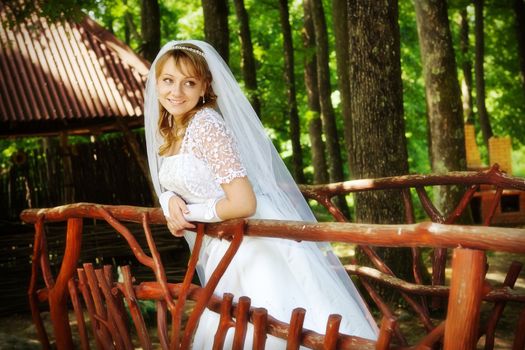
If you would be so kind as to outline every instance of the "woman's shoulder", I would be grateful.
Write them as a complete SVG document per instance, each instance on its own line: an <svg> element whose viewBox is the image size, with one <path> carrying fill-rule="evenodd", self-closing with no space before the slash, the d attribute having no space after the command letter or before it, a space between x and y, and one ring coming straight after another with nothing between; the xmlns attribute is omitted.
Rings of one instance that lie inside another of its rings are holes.
<svg viewBox="0 0 525 350"><path fill-rule="evenodd" d="M224 123L224 121L220 113L214 109L209 107L205 107L196 112L193 118L194 121L199 121L204 122L208 121L211 122L215 122Z"/></svg>
<svg viewBox="0 0 525 350"><path fill-rule="evenodd" d="M188 128L195 128L199 129L204 128L204 129L215 128L224 128L225 124L221 114L212 108L207 107L203 108L196 112L192 119Z"/></svg>

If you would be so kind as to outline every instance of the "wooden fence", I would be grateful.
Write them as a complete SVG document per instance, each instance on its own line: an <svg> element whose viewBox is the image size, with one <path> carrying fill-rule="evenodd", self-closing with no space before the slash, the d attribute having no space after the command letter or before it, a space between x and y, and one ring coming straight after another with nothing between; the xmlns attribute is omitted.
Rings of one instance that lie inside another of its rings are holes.
<svg viewBox="0 0 525 350"><path fill-rule="evenodd" d="M52 207L69 203L85 201L89 202L151 206L153 202L146 181L135 159L130 152L124 138L116 134L111 137L96 140L96 142L71 144L66 149L58 147L58 138L48 138L48 147L16 153L13 157L13 164L6 172L0 175L0 261L0 275L7 277L0 281L0 315L29 310L26 294L18 287L26 283L26 277L31 271L31 258L34 229L20 224L19 216L21 211L30 208ZM113 258L135 260L130 251L121 245L122 240L113 233L108 235L109 226L104 223L86 223L89 234L85 238L85 248L91 247L83 252L85 259L101 259L103 255L108 260ZM59 265L64 245L63 225L47 227L50 253L55 258L50 261L52 266ZM71 184L73 201L66 200L63 153L68 153L71 164L72 177L75 181ZM186 256L182 243L171 240L161 239L160 249L177 250ZM159 227L159 237L170 237L167 230ZM170 275L178 280L182 275L181 271L170 271ZM137 136L138 143L143 143L142 138Z"/></svg>
<svg viewBox="0 0 525 350"><path fill-rule="evenodd" d="M88 348L88 333L83 312L85 307L91 320L92 334L99 347L129 348L131 344L130 332L122 318L125 301L130 312L142 348L151 348L151 341L136 303L139 299L156 300L158 317L158 336L163 349L189 349L193 330L205 306L221 314L222 321L214 339L219 349L228 328L233 327L236 333L234 341L238 349L243 346L247 321L255 324L254 341L258 349L264 348L264 335L269 334L286 339L289 349L297 349L301 344L314 349L388 349L431 348L442 345L443 349L474 349L480 337L485 334L485 349L493 349L495 329L507 302L517 302L522 311L515 326L514 349L523 349L525 345L525 295L512 290L522 267L519 263L512 263L502 286L492 286L485 280L486 266L485 251L499 251L525 254L525 229L448 225L462 213L481 185L494 186L494 203L485 224L497 213L501 196L506 188L525 192L525 180L508 176L493 168L482 173L456 173L443 176L409 176L361 181L353 181L325 186L308 186L302 188L304 195L319 200L340 222L345 219L329 199L335 195L352 192L398 188L406 200L407 213L411 212L411 202L407 194L410 188L415 188L426 211L434 222L398 225L380 225L343 223L312 223L263 220L234 220L216 224L198 225L196 243L183 283L169 284L151 232L151 225L163 225L165 221L160 209L123 206L106 206L82 203L57 208L23 211L22 220L34 224L36 229L31 282L28 290L34 318L44 348L49 348L49 339L39 316L38 306L42 301L49 305L58 349L68 349L73 346L67 311L67 299L71 298L77 317L82 348ZM250 308L248 298L240 298L238 304L232 303L232 296L224 294L223 299L213 295L213 290L244 236L276 237L296 240L345 242L359 245L371 259L374 267L347 265L347 272L357 275L381 313L381 332L376 342L338 333L338 316L334 315L327 321L327 334L323 335L301 328L305 310L295 309L288 323L274 319L263 310ZM116 283L109 267L95 268L89 263L77 269L82 239L82 217L106 221L122 235L139 261L154 271L155 281L134 284L130 269L124 268L124 280ZM432 247L439 258L434 261L433 274L442 273L447 258L446 249L452 249L452 276L450 285L411 283L398 279L375 253L373 247L410 247L413 251L413 269L416 281L421 270L420 247ZM427 332L416 344L409 344L401 331L394 312L375 290L372 280L399 290ZM230 247L205 288L191 284L200 242L205 234L232 240ZM68 221L65 253L59 274L55 279L49 268L44 227L47 223ZM446 216L440 213L426 195L425 186L463 184L469 187L455 211ZM447 315L437 324L429 316L427 297L442 298L448 297ZM142 223L150 253L145 252L123 222ZM182 325L182 310L187 299L195 300L196 304L186 323ZM493 308L485 324L480 322L481 303L493 303ZM166 315L171 315L171 333L167 329ZM37 286L40 275L45 285Z"/></svg>
<svg viewBox="0 0 525 350"><path fill-rule="evenodd" d="M30 225L12 224L3 224L0 237L0 273L3 277L0 281L0 316L7 316L16 313L30 313L26 290L19 287L27 285L28 278L31 274L31 257L33 253L34 235L34 228ZM86 219L84 223L82 252L78 264L85 262L96 262L100 264L123 265L133 266L134 276L141 281L150 280L154 278L153 272L140 264L129 249L127 242L109 225L104 221ZM165 226L159 225L153 228L157 245L163 259L167 265L166 274L171 281L182 281L189 256L186 242L182 238L178 239L173 237ZM66 227L65 223L56 223L45 226L50 269L54 274L58 273L63 256L66 240L64 233ZM141 225L129 223L128 227L142 245L146 244Z"/></svg>
<svg viewBox="0 0 525 350"><path fill-rule="evenodd" d="M8 171L0 176L0 192L2 199L0 203L0 220L17 221L20 213L23 209L34 208L51 207L69 203L86 201L90 202L147 206L153 204L146 180L142 174L136 160L129 151L124 138L116 136L91 143L81 143L70 145L65 149L58 147L53 140L50 142L53 146L46 149L40 148L18 153L14 157L14 162ZM70 158L73 183L66 185L63 156L66 151ZM66 191L70 186L73 198L68 200L65 195Z"/></svg>

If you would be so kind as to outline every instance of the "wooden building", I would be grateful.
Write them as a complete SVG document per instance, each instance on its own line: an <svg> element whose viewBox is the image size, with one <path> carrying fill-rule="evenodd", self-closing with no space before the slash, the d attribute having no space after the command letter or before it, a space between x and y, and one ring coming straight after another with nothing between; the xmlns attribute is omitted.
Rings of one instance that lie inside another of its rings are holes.
<svg viewBox="0 0 525 350"><path fill-rule="evenodd" d="M36 149L20 148L12 157L11 164L6 168L0 168L0 266L0 272L4 278L0 286L3 292L0 298L0 315L27 309L27 298L24 291L31 270L32 238L31 227L20 225L19 216L22 209L52 206L81 201L120 204L152 205L151 190L140 129L143 125L143 95L149 64L108 31L86 15L79 22L67 21L53 23L34 13L13 26L14 15L11 6L14 2L0 0L0 139L19 139L37 136ZM83 244L93 247L93 255L101 246L95 237L110 239L101 225L97 225ZM90 135L91 142L72 142L72 135ZM130 254L111 241L103 244L108 248L113 247L115 252Z"/></svg>
<svg viewBox="0 0 525 350"><path fill-rule="evenodd" d="M40 172L42 168L48 169L49 174L34 175L40 180L27 180L30 193L22 193L24 185L11 183L1 191L9 194L8 203L9 207L19 211L25 207L46 206L87 200L109 202L120 196L108 192L103 186L113 186L108 179L122 174L107 174L118 171L115 160L128 158L137 165L132 169L127 169L128 163L121 169L141 177L145 187L136 191L149 192L147 202L152 199L144 147L140 143L142 135L131 130L143 126L143 95L149 64L113 35L86 15L79 22L67 21L51 22L39 15L33 14L13 25L14 14L8 2L0 1L0 137L18 138L32 136L44 136L41 153L26 154L22 151L14 155L13 163L21 169L10 169L9 172L24 171L29 173ZM112 130L122 132L122 146L115 141L97 144L97 137ZM68 142L69 135L91 135L92 145L71 146ZM47 195L48 203L36 192L50 186L56 187L63 195ZM95 162L103 158L102 152L112 152L105 162L105 170ZM86 182L96 182L100 191L91 190ZM12 174L11 182L18 181L23 177L33 176ZM128 200L140 205L141 199L134 200L124 196L122 200ZM107 172L99 176L89 175L90 172ZM29 158L30 164L24 166L37 169L22 169ZM122 192L127 193L130 189L128 184ZM16 202L25 198L25 205ZM102 193L108 193L108 198L103 198ZM89 197L95 192L100 192L94 197ZM91 166L97 169L83 169ZM119 157L123 152L127 157Z"/></svg>
<svg viewBox="0 0 525 350"><path fill-rule="evenodd" d="M86 15L80 23L68 22L51 23L46 19L35 14L28 17L21 23L11 26L8 22L14 18L7 4L0 2L0 16L1 20L0 35L0 136L54 135L65 130L68 134L87 134L98 133L119 128L117 121L122 118L130 128L143 125L143 94L145 79L149 69L149 63L136 54L112 34Z"/></svg>

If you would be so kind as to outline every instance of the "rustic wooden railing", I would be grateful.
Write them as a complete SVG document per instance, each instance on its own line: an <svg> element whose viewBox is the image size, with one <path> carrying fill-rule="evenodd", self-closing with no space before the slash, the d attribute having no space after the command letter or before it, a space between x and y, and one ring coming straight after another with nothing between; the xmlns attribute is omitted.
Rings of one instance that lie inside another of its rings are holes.
<svg viewBox="0 0 525 350"><path fill-rule="evenodd" d="M305 196L314 199L327 209L336 221L344 222L348 220L330 199L337 195L369 191L398 189L403 199L405 210L405 222L409 224L414 223L414 208L411 196L411 190L415 190L422 208L433 223L453 224L469 209L474 198L480 199L479 218L483 225L502 224L518 224L524 226L525 204L525 179L509 176L500 170L496 163L487 170L476 172L454 172L438 175L412 175L373 179L366 179L326 185L303 186L302 191ZM441 213L432 202L426 191L426 187L439 186L444 185L455 185L466 186L466 190L454 209L448 213ZM432 285L437 286L443 285L445 281L445 270L447 255L447 249L436 248L433 253L432 270ZM402 292L403 297L420 318L421 322L428 332L435 328L429 317L428 307L425 298L420 303L410 296ZM412 247L412 269L415 281L419 284L423 284L421 252L417 247ZM364 252L370 259L376 268L389 277L394 276L393 272L386 266L372 249L366 246L361 246ZM517 212L506 212L502 210L501 202L504 195L518 197L518 207L522 208ZM387 305L373 289L371 285L364 281L364 285L378 306L385 315L391 313ZM513 286L522 266L514 265L509 271L507 283ZM401 344L406 344L406 340L397 329L395 334ZM442 299L435 296L432 300L434 308L438 308ZM493 340L489 329L487 350L491 348ZM498 318L492 317L490 329L495 328Z"/></svg>
<svg viewBox="0 0 525 350"><path fill-rule="evenodd" d="M525 230L512 228L448 225L463 211L480 186L494 185L494 198L498 201L505 189L525 191L525 180L508 176L493 168L483 173L456 173L443 176L410 176L382 179L353 181L325 186L309 186L301 188L306 196L317 199L340 221L345 219L329 200L334 195L356 191L399 188L407 205L407 221L411 220L410 188L415 187L423 206L438 223L391 225L370 225L346 223L312 223L263 220L236 220L215 224L197 226L197 239L184 281L179 284L168 283L150 228L150 224L165 224L161 209L79 203L56 208L24 211L21 215L23 221L35 224L35 239L32 276L28 292L34 320L44 349L51 346L38 310L41 302L48 302L57 349L71 349L73 345L66 301L71 300L76 316L82 349L89 348L88 331L84 317L85 308L91 322L91 333L98 348L130 349L133 345L125 315L125 300L141 346L146 349L151 348L151 341L138 306L138 300L155 300L157 305L157 332L162 349L188 349L199 318L205 307L221 314L221 322L215 336L215 348L220 349L229 327L235 328L234 348L241 348L245 341L247 322L254 324L254 348L263 349L267 333L287 340L289 349L296 349L300 344L314 349L431 348L441 344L446 349L474 349L480 336L485 335L485 349L493 348L495 327L507 302L513 301L525 306L525 295L512 289L521 269L519 262L512 264L502 287L491 287L485 279L485 250L525 254ZM339 316L334 315L328 320L325 336L302 328L304 309L294 310L288 323L274 319L263 309L250 308L248 296L240 297L238 305L232 302L234 296L224 295L221 299L213 294L215 287L244 236L278 237L297 240L346 242L360 245L371 258L376 268L352 265L345 266L349 272L357 275L382 313L380 337L376 342L341 334L338 330ZM81 247L83 217L105 220L125 238L137 259L155 272L156 281L134 285L129 267L122 267L123 282L115 282L110 267L94 268L90 263L76 269ZM393 247L410 247L414 249L414 265L419 264L417 248L453 249L451 286L412 284L396 278L370 246ZM394 314L371 285L371 279L401 291L418 316L428 333L415 344L408 344L400 330ZM231 240L231 245L208 284L202 288L191 284L200 245L205 234ZM423 187L443 184L466 184L470 186L457 209L446 218L437 211L426 195ZM68 220L65 250L60 271L55 279L52 275L47 257L44 223ZM434 325L420 296L448 297L447 317L438 326ZM147 255L127 228L121 222L142 222L151 255ZM520 314L514 338L514 349L522 349L525 345L525 308ZM480 307L483 301L495 303L487 325L480 325ZM182 325L183 308L187 298L197 302L187 321ZM166 315L171 315L171 329L168 333ZM40 275L46 285L39 289L37 283ZM497 212L498 205L491 205L492 215Z"/></svg>

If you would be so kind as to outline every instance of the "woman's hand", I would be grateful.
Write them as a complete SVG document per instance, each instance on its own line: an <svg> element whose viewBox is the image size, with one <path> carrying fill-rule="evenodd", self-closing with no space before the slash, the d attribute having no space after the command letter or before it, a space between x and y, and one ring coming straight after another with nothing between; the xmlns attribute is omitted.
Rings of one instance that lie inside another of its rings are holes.
<svg viewBox="0 0 525 350"><path fill-rule="evenodd" d="M181 237L185 229L195 228L195 226L189 222L184 218L184 214L189 212L186 204L183 199L176 195L173 195L169 200L169 216L166 216L167 224L169 231L170 229L171 234L177 237Z"/></svg>

